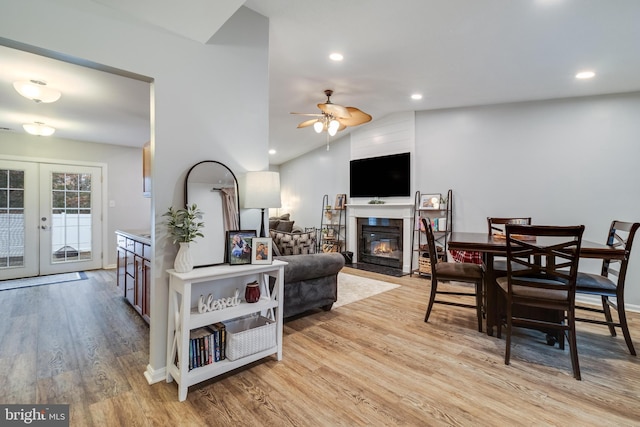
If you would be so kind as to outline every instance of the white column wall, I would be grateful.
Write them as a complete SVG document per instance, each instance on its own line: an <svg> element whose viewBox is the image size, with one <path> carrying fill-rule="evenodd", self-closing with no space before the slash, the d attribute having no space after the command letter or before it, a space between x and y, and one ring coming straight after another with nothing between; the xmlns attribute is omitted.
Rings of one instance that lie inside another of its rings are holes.
<svg viewBox="0 0 640 427"><path fill-rule="evenodd" d="M149 382L163 379L166 354L168 278L165 271L172 266L177 248L166 240L166 230L161 216L169 206L183 205L183 181L189 166L206 159L221 161L237 174L268 167L268 19L243 8L222 29L238 36L225 39L235 41L219 45L201 44L153 26L139 23L130 17L93 2L83 2L81 7L68 7L71 3L46 0L4 0L0 20L0 37L54 51L154 78L151 106L152 128L152 189L151 224L154 229L152 274L150 342L150 361L146 374Z"/></svg>

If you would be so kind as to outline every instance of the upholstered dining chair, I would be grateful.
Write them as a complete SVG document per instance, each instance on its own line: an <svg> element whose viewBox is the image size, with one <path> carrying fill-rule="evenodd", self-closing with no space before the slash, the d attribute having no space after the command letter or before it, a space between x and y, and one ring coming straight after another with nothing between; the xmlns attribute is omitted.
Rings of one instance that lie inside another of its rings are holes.
<svg viewBox="0 0 640 427"><path fill-rule="evenodd" d="M505 225L510 224L531 225L531 217L487 217L488 233L490 235L498 234L503 235L505 234ZM507 271L506 258L498 257L494 257L493 264L493 268L496 275L505 275ZM514 268L519 268L519 265L515 265Z"/></svg>
<svg viewBox="0 0 640 427"><path fill-rule="evenodd" d="M622 260L603 260L601 274L595 274L579 272L576 281L576 293L582 294L601 296L602 309L581 305L576 307L577 309L604 314L604 320L579 318L575 320L608 326L612 337L616 336L615 327L620 327L631 355L636 355L627 322L624 299L626 274L633 241L637 230L640 226L639 222L633 223L614 220L610 226L607 241L608 246L626 250L626 257ZM614 321L611 314L611 308L617 311L618 322ZM615 302L609 299L615 297Z"/></svg>
<svg viewBox="0 0 640 427"><path fill-rule="evenodd" d="M428 249L431 266L431 288L430 297L424 321L428 322L434 303L475 309L477 318L478 331L482 332L483 310L483 304L482 297L483 291L484 271L482 266L477 264L472 263L446 262L439 259L436 250L435 238L433 232L430 218L422 218L422 222L427 236ZM467 291L441 290L438 289L439 281L449 281L473 283L475 287L474 292ZM475 298L475 304L471 304L462 302L458 302L437 298L438 295L470 296Z"/></svg>
<svg viewBox="0 0 640 427"><path fill-rule="evenodd" d="M577 381L581 379L576 342L575 323L575 295L579 256L584 226L555 226L506 224L505 228L507 243L507 275L497 278L496 282L504 298L503 312L498 323L498 335L500 339L502 326L506 324L505 364L510 364L512 333L514 326L548 331L552 330L560 333L560 348L564 348L565 335L569 344L573 374ZM541 309L558 313L557 318L541 314ZM519 269L512 268L519 264Z"/></svg>

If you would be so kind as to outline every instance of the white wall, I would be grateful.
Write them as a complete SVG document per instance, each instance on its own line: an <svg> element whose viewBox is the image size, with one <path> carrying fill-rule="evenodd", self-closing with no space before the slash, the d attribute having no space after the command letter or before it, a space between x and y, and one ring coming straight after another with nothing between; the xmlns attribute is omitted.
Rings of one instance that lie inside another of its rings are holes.
<svg viewBox="0 0 640 427"><path fill-rule="evenodd" d="M611 220L640 221L640 168L637 163L640 158L640 93L624 94L466 108L416 112L416 167L414 188L426 193L443 193L452 188L454 197L454 230L486 232L486 216L531 216L536 223L586 225L585 239L604 243ZM318 213L322 194L342 188L348 193L348 172L349 150L344 149L329 160L321 149L281 165L283 187L290 191L289 198L297 200L309 200ZM626 281L631 285L640 281L640 249L635 247ZM324 186L322 164L331 164L332 172L343 179L345 184L335 183L333 187ZM629 286L626 302L640 307L640 287ZM595 272L600 271L595 261L584 260L580 265ZM297 216L306 220L309 214L305 211ZM307 180L301 178L316 170Z"/></svg>
<svg viewBox="0 0 640 427"><path fill-rule="evenodd" d="M83 2L81 8L73 8L64 3L47 0L4 0L0 17L0 37L47 49L153 78L152 125L152 180L151 224L155 229L152 241L154 261L152 271L150 346L150 363L146 373L151 380L161 380L165 364L168 282L166 270L171 267L178 248L166 241L166 230L161 216L170 205L183 205L183 181L188 168L199 161L208 159L221 161L237 174L245 171L267 169L268 162L268 20L243 7L223 28L226 36L223 44L205 45L139 22L94 2Z"/></svg>
<svg viewBox="0 0 640 427"><path fill-rule="evenodd" d="M295 225L302 227L320 227L322 212L322 202L324 194L328 195L330 205L333 205L337 194L349 194L349 173L350 137L348 135L330 143L329 151L323 146L296 159L281 165L279 169L281 182L282 206L278 211L280 214L291 213L291 219L295 221Z"/></svg>
<svg viewBox="0 0 640 427"><path fill-rule="evenodd" d="M116 204L112 207L105 207L107 219L105 225L108 242L103 264L107 266L114 266L117 260L115 230L119 229L128 230L150 230L151 199L142 197L142 149L104 144L99 144L52 137L39 137L13 132L0 132L0 156L18 156L25 159L56 159L83 162L103 163L107 165L107 178L106 187L108 191L107 198Z"/></svg>

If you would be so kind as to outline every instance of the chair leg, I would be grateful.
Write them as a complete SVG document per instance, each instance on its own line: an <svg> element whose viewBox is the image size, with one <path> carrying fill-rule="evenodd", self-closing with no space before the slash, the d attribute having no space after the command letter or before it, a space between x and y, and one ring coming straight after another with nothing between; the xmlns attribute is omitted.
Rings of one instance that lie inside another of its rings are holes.
<svg viewBox="0 0 640 427"><path fill-rule="evenodd" d="M510 364L510 349L511 345L512 325L512 309L511 304L507 302L506 315L506 334L505 357L505 364L508 365Z"/></svg>
<svg viewBox="0 0 640 427"><path fill-rule="evenodd" d="M571 356L571 360L574 378L577 380L581 380L580 368L579 365L577 345L575 325L575 317L573 313L569 313L568 318L569 325L568 334L567 340L569 341L569 348ZM563 341L564 339L564 333L563 335Z"/></svg>
<svg viewBox="0 0 640 427"><path fill-rule="evenodd" d="M425 317L424 322L428 322L433 305L436 297L437 291L437 281L432 280L432 283L430 297Z"/></svg>
<svg viewBox="0 0 640 427"><path fill-rule="evenodd" d="M482 282L476 282L476 307L478 326L478 332L482 332L483 313L482 304Z"/></svg>
<svg viewBox="0 0 640 427"><path fill-rule="evenodd" d="M620 323L624 338L630 352L630 354L636 356L636 352L633 345L630 334L627 321L625 308L624 301L623 297L617 297L617 305L618 315Z"/></svg>
<svg viewBox="0 0 640 427"><path fill-rule="evenodd" d="M609 300L607 296L601 296L603 308L603 312L605 316L605 320L607 321L611 336L614 337L617 335L614 327L611 313Z"/></svg>

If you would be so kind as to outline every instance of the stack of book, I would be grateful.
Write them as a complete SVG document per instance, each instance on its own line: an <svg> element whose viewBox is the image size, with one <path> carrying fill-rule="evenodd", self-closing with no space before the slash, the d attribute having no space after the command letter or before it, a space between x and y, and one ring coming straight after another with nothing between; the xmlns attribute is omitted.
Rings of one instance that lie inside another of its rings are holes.
<svg viewBox="0 0 640 427"><path fill-rule="evenodd" d="M226 330L225 326L221 321L212 325L192 330L190 331L189 352L189 370L224 360L226 357L225 353L226 337Z"/></svg>

